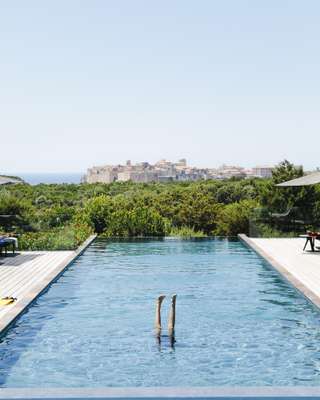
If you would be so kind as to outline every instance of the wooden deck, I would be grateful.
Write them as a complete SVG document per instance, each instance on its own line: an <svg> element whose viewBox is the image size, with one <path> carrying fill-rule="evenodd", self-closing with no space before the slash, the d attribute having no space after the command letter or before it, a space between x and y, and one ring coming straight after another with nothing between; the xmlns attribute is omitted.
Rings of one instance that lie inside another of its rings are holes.
<svg viewBox="0 0 320 400"><path fill-rule="evenodd" d="M62 273L67 266L86 249L95 238L94 234L80 247L75 251L55 251L45 252L41 251L27 252L22 252L14 256L0 257L0 298L10 296L17 298L17 301L9 305L4 306L0 306L0 333L8 327L44 289L48 287L53 280Z"/></svg>
<svg viewBox="0 0 320 400"><path fill-rule="evenodd" d="M303 251L305 239L299 238L287 239L277 238L275 239L249 238L245 235L240 235L240 238L245 242L259 254L263 257L291 283L315 304L320 308L320 252Z"/></svg>

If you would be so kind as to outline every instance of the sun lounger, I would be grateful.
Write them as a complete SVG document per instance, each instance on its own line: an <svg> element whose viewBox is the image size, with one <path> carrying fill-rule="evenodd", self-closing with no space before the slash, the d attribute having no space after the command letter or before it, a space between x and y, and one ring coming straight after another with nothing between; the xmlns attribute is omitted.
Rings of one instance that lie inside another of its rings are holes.
<svg viewBox="0 0 320 400"><path fill-rule="evenodd" d="M17 249L17 239L15 238L7 237L4 236L0 237L0 257L2 254L4 249L5 255L7 255L9 249L10 250L11 248L13 255L15 252L16 247Z"/></svg>
<svg viewBox="0 0 320 400"><path fill-rule="evenodd" d="M320 232L307 232L307 234L301 235L298 237L304 238L306 239L305 244L303 250L304 252L306 248L309 242L311 249L312 252L316 251L315 250L315 240L320 240Z"/></svg>

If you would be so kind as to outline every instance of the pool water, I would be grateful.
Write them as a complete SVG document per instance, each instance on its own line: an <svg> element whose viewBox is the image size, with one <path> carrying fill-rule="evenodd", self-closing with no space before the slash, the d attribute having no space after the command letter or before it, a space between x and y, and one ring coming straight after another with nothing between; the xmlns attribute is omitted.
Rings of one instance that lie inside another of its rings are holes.
<svg viewBox="0 0 320 400"><path fill-rule="evenodd" d="M65 387L200 386L287 386L291 385L308 386L320 384L320 312L288 284L263 260L239 241L217 240L164 240L109 241L95 241L16 323L0 341L0 386L5 387ZM163 335L158 342L153 330L156 297L164 292L168 297L163 304ZM171 342L166 330L171 293L177 293L177 306L175 344Z"/></svg>

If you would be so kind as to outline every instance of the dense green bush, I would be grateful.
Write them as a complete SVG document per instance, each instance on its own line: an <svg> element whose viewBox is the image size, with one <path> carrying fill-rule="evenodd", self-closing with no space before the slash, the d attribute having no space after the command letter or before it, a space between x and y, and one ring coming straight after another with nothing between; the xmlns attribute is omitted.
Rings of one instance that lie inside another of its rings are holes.
<svg viewBox="0 0 320 400"><path fill-rule="evenodd" d="M5 189L0 190L0 230L9 231L32 230L31 221L32 221L33 211L31 204L27 200L21 199L13 195Z"/></svg>
<svg viewBox="0 0 320 400"><path fill-rule="evenodd" d="M179 228L172 228L170 232L170 236L175 237L177 237L182 239L199 238L208 236L206 235L201 231L196 231L189 227L183 226Z"/></svg>
<svg viewBox="0 0 320 400"><path fill-rule="evenodd" d="M92 234L93 230L87 225L81 224L74 224L66 227L53 229L49 231L34 232L22 234L19 238L19 248L22 250L70 250L74 250Z"/></svg>
<svg viewBox="0 0 320 400"><path fill-rule="evenodd" d="M249 233L249 223L251 215L253 211L257 206L257 202L253 200L243 200L242 202L227 205L221 209L220 213L217 218L217 227L214 232L217 236L234 236L240 233Z"/></svg>
<svg viewBox="0 0 320 400"><path fill-rule="evenodd" d="M42 227L50 229L55 227L64 226L70 222L73 218L75 213L75 208L73 207L62 206L58 205L44 209L43 213L39 214L39 218L41 218Z"/></svg>
<svg viewBox="0 0 320 400"><path fill-rule="evenodd" d="M115 211L115 201L109 196L103 195L94 198L87 201L83 210L82 209L76 217L78 220L88 224L93 228L95 232L99 234L103 233L110 224L112 215Z"/></svg>
<svg viewBox="0 0 320 400"><path fill-rule="evenodd" d="M98 233L108 237L152 236L164 236L166 232L166 220L151 206L146 206L140 201L135 201L122 195L119 195L113 198L109 196L103 195L90 200L86 204L83 211L80 214L79 219L92 226L94 230Z"/></svg>
<svg viewBox="0 0 320 400"><path fill-rule="evenodd" d="M192 187L192 186L182 190L180 189L176 191L165 191L164 193L160 193L156 200L157 208L162 216L170 220L173 226L178 228L183 227L189 227L197 231L202 231L207 234L213 231L216 225L216 217L221 207L215 200L213 196L206 190L198 186Z"/></svg>

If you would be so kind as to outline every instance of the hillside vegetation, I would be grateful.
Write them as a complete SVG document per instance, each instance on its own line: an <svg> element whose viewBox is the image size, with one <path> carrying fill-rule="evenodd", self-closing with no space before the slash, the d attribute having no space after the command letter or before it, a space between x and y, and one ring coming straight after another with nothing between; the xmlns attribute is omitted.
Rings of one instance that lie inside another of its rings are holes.
<svg viewBox="0 0 320 400"><path fill-rule="evenodd" d="M289 207L308 211L308 221L317 221L320 213L320 192L318 187L298 188L276 188L276 183L303 175L303 171L284 161L274 172L273 178L269 180L255 179L174 183L161 183L139 184L128 182L107 184L55 185L41 185L33 186L22 184L7 186L0 190L0 231L7 233L13 232L20 237L20 244L23 249L73 249L89 235L94 232L104 237L162 237L168 235L185 237L213 235L224 236L234 236L240 233L249 233L249 221L253 219L261 231L271 235L282 233L278 222L272 224L268 218L272 212L285 212Z"/></svg>

